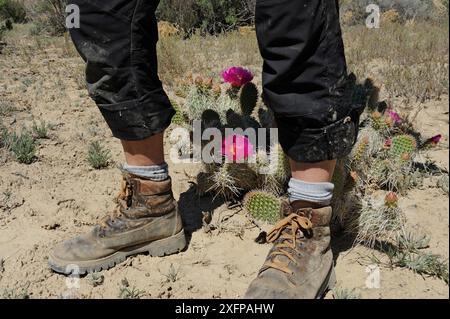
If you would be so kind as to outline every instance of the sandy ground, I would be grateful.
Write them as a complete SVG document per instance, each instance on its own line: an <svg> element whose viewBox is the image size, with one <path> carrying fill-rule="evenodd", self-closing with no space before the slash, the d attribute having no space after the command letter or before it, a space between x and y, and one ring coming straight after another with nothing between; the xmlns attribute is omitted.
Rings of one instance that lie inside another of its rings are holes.
<svg viewBox="0 0 450 319"><path fill-rule="evenodd" d="M143 255L132 258L111 270L102 272L103 281L100 285L91 277L81 278L78 284L50 271L47 266L47 254L55 243L89 230L114 204L113 199L119 188L120 173L114 166L100 171L93 170L86 161L87 147L92 140L99 140L110 150L115 163L122 163L120 145L113 139L95 106L80 87L74 74L80 63L77 57L64 57L64 47L50 42L39 48L29 38L16 38L8 41L8 46L0 57L0 103L11 103L17 110L1 119L6 126L17 130L35 120L42 120L55 125L49 140L41 140L38 152L38 161L30 165L19 164L3 152L0 156L0 261L0 293L8 292L17 295L25 291L31 298L116 298L126 293L144 298L241 298L265 258L270 246L256 244L254 240L260 231L237 209L228 209L226 205L212 202L211 198L198 198L189 183L197 167L170 164L176 198L180 200L180 207L190 239L187 250L177 255L161 258L154 258ZM441 280L423 277L405 269L380 268L381 281L379 288L368 288L367 257L378 252L361 247L355 247L344 237L336 237L333 241L339 287L352 289L363 298L449 298L448 286ZM449 208L448 197L436 184L435 180L429 178L421 189L412 190L400 201L411 227L431 236L430 249L448 259L448 230ZM417 119L418 129L428 134L444 133L444 140L440 147L427 154L442 167L448 169L448 97L441 101L427 102ZM208 231L202 227L203 212L212 212L215 230ZM326 298L333 298L330 292Z"/></svg>

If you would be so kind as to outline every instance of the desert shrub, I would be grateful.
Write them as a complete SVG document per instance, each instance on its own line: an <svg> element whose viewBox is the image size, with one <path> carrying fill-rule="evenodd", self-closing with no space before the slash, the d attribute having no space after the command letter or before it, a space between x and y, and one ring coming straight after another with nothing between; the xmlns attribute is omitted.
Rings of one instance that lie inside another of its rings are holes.
<svg viewBox="0 0 450 319"><path fill-rule="evenodd" d="M242 25L250 24L253 20L253 0L167 0L160 3L157 13L159 20L164 20L173 23L189 34L199 28L201 32L212 34L232 29Z"/></svg>
<svg viewBox="0 0 450 319"><path fill-rule="evenodd" d="M423 22L418 22L408 25L393 23L385 24L379 29L369 29L363 25L344 27L344 41L346 45L346 55L349 67L359 78L372 77L378 82L382 82L388 94L392 97L401 97L411 101L423 101L431 99L437 99L448 93L448 68L447 64L448 58L448 26L440 24Z"/></svg>
<svg viewBox="0 0 450 319"><path fill-rule="evenodd" d="M15 108L13 104L8 102L0 102L0 116L8 116L12 114L15 110Z"/></svg>
<svg viewBox="0 0 450 319"><path fill-rule="evenodd" d="M66 17L65 8L67 4L67 0L39 0L28 7L29 15L31 16L34 23L33 31L31 32L38 34L43 32L52 35L62 35L66 30L65 21Z"/></svg>
<svg viewBox="0 0 450 319"><path fill-rule="evenodd" d="M29 293L28 292L26 288L21 288L19 289L2 289L0 292L0 298L5 299L30 299Z"/></svg>
<svg viewBox="0 0 450 319"><path fill-rule="evenodd" d="M27 16L26 10L23 2L18 0L0 0L0 18L7 19L11 19L13 22L18 23L22 23L26 22Z"/></svg>
<svg viewBox="0 0 450 319"><path fill-rule="evenodd" d="M432 0L379 0L374 2L373 0L343 0L341 3L341 10L342 22L349 25L362 24L368 15L366 11L367 6L371 4L375 4L379 5L381 13L388 12L392 14L398 14L398 20L402 20L419 19L424 20L435 19L437 12Z"/></svg>
<svg viewBox="0 0 450 319"><path fill-rule="evenodd" d="M262 63L257 44L256 37L252 34L241 35L238 31L234 31L213 36L211 35L202 36L199 34L193 34L188 40L184 40L179 36L164 37L160 39L158 48L159 66L159 72L162 79L165 84L175 84L189 72L196 73L201 73L208 76L216 76L223 70L229 67L230 61L240 65L256 66L259 68ZM227 59L222 58L225 51L227 54ZM209 48L205 51L203 48Z"/></svg>
<svg viewBox="0 0 450 319"><path fill-rule="evenodd" d="M388 267L398 267L408 269L418 274L434 277L443 280L448 286L449 280L448 262L441 256L425 251L429 246L430 239L427 235L417 234L417 231L409 231L403 230L397 237L392 244L385 247L381 247L381 251L385 252L389 260Z"/></svg>
<svg viewBox="0 0 450 319"><path fill-rule="evenodd" d="M3 26L0 26L0 43L3 39L4 35L6 31L5 27L4 29ZM0 45L0 52L1 54L2 45Z"/></svg>
<svg viewBox="0 0 450 319"><path fill-rule="evenodd" d="M6 32L11 30L13 29L13 25L10 19L8 19L3 22L5 23L0 23L0 42L2 41ZM6 45L6 43L0 43L0 55L2 51L2 50ZM1 109L0 111L1 113Z"/></svg>

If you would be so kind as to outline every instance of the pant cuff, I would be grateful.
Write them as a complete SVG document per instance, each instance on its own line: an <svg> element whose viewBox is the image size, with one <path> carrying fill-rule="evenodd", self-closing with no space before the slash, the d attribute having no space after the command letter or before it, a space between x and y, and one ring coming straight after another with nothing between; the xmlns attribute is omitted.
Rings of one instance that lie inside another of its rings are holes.
<svg viewBox="0 0 450 319"><path fill-rule="evenodd" d="M164 131L171 123L171 119L176 113L174 109L170 104L164 103L129 101L123 103L112 105L98 105L98 106L114 137L122 140L131 141L143 140Z"/></svg>

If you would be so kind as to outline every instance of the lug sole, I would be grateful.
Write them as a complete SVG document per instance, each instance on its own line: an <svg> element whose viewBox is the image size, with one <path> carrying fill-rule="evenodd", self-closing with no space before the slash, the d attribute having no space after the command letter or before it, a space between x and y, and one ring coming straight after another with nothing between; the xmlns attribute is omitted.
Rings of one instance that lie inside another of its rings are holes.
<svg viewBox="0 0 450 319"><path fill-rule="evenodd" d="M86 261L64 261L52 255L49 256L48 264L53 271L67 275L81 275L107 270L125 261L128 257L146 253L153 257L163 257L181 252L187 245L183 228L179 233L170 237L148 243L142 244L138 246L128 247L116 252L113 254L99 259Z"/></svg>

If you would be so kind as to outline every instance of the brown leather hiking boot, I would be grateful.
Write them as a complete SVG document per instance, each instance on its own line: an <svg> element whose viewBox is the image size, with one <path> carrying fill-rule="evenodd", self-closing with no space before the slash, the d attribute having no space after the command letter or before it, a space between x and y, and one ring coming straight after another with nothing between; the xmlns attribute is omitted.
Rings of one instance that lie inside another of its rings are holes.
<svg viewBox="0 0 450 319"><path fill-rule="evenodd" d="M54 271L65 274L70 274L75 271L79 274L94 272L108 269L122 262L129 256L147 252L152 256L162 256L176 253L185 248L186 242L181 218L178 212L178 207L171 190L171 180L156 182L125 174L122 186L122 190L118 197L118 206L110 215L106 217L89 233L64 242L55 247L49 258L49 265Z"/></svg>
<svg viewBox="0 0 450 319"><path fill-rule="evenodd" d="M275 244L270 251L267 258L256 279L251 283L245 296L249 299L314 299L321 298L335 283L333 256L330 246L330 230L329 226L332 214L332 207L314 208L304 208L304 203L296 202L284 205L282 213L284 218L277 223L274 228L267 236L267 241Z"/></svg>

